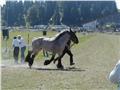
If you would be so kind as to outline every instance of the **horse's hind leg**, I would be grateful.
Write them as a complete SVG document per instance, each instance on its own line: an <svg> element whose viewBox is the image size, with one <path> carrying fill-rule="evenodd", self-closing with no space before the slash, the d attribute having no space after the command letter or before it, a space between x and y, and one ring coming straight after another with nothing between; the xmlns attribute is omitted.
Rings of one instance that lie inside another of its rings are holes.
<svg viewBox="0 0 120 90"><path fill-rule="evenodd" d="M66 53L68 48L66 46L61 56L56 58L55 58L53 63L54 63L61 57L62 58Z"/></svg>
<svg viewBox="0 0 120 90"><path fill-rule="evenodd" d="M54 60L55 54L53 54L50 60L45 60L44 65L48 65L49 64Z"/></svg>
<svg viewBox="0 0 120 90"><path fill-rule="evenodd" d="M30 68L31 67L34 61L34 59L36 55L34 53L31 57L31 59L29 63Z"/></svg>
<svg viewBox="0 0 120 90"><path fill-rule="evenodd" d="M28 51L28 53L25 59L25 62L29 62L32 52L33 51Z"/></svg>

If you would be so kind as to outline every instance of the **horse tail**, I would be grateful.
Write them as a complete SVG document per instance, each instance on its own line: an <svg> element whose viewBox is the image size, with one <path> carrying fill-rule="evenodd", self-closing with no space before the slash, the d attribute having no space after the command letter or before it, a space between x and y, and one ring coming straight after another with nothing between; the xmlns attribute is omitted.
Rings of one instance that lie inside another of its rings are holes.
<svg viewBox="0 0 120 90"><path fill-rule="evenodd" d="M32 51L29 50L27 55L25 59L25 62L28 62L31 57Z"/></svg>

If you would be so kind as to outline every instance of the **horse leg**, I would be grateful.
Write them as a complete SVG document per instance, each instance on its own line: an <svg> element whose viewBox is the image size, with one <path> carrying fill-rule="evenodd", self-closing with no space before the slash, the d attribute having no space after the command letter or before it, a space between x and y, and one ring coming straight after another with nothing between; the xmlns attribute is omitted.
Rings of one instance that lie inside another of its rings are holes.
<svg viewBox="0 0 120 90"><path fill-rule="evenodd" d="M33 60L35 56L31 54L33 54L33 51L28 51L28 53L25 59L25 62L28 62L29 67L31 68L32 64L33 64Z"/></svg>
<svg viewBox="0 0 120 90"><path fill-rule="evenodd" d="M58 60L57 68L62 69L64 68L61 62L61 58L64 56L67 51L68 48L66 46L61 56L60 56L55 59L59 59Z"/></svg>
<svg viewBox="0 0 120 90"><path fill-rule="evenodd" d="M70 57L70 65L74 65L75 63L73 61L73 54L72 53L68 48L66 52Z"/></svg>
<svg viewBox="0 0 120 90"><path fill-rule="evenodd" d="M31 68L31 67L33 64L35 56L38 54L38 50L37 52L31 54L30 60L29 60L28 64L30 68Z"/></svg>
<svg viewBox="0 0 120 90"><path fill-rule="evenodd" d="M66 46L61 56L60 55L61 59L66 53L68 48ZM55 62L60 58L58 57L54 59L53 63L55 64Z"/></svg>
<svg viewBox="0 0 120 90"><path fill-rule="evenodd" d="M28 53L25 59L25 62L29 62L30 56L31 58L32 51L28 51Z"/></svg>
<svg viewBox="0 0 120 90"><path fill-rule="evenodd" d="M33 64L35 55L32 55L28 63L29 67L30 69Z"/></svg>
<svg viewBox="0 0 120 90"><path fill-rule="evenodd" d="M60 69L64 69L64 68L61 62L61 56L58 60L57 68Z"/></svg>
<svg viewBox="0 0 120 90"><path fill-rule="evenodd" d="M55 64L56 62L59 58L60 57L58 57L54 59L53 63Z"/></svg>
<svg viewBox="0 0 120 90"><path fill-rule="evenodd" d="M49 64L54 60L55 54L53 54L50 60L45 60L44 65L48 65Z"/></svg>

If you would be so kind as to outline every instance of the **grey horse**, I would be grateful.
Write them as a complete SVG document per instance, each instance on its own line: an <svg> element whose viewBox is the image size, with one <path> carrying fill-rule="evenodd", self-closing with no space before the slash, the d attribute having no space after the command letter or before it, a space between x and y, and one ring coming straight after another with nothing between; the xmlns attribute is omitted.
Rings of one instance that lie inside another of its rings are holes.
<svg viewBox="0 0 120 90"><path fill-rule="evenodd" d="M57 53L58 55L58 59L57 57L58 61L57 68L63 68L63 66L61 62L61 58L63 57L63 52L65 48L66 47L69 40L73 41L75 44L78 44L79 42L77 37L73 31L72 31L70 27L70 30L65 30L59 33L53 37L52 38L40 37L37 38L32 41L32 50L28 51L28 53L26 57L25 61L28 62L29 67L31 68L32 65L34 61L35 56L39 53L39 51L43 50L42 49L46 51L52 52L52 57L54 57Z"/></svg>

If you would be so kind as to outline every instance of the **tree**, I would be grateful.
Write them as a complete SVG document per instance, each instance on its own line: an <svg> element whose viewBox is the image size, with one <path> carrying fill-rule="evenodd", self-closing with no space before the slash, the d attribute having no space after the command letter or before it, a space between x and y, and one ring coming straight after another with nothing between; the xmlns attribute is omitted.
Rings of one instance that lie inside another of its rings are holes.
<svg viewBox="0 0 120 90"><path fill-rule="evenodd" d="M8 1L7 0L6 5L3 6L1 11L2 17L2 25L11 26L19 26L24 25L24 26L28 24L32 26L42 24L49 24L47 23L56 24L63 24L71 26L72 25L77 26L75 25L80 26L85 23L95 20L99 18L105 17L109 15L113 14L117 12L116 4L115 1L105 1L107 2L101 1L65 1L34 1L36 2L28 1L24 1L24 4L22 1L16 2L18 1Z"/></svg>

